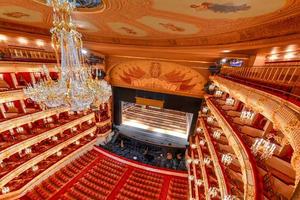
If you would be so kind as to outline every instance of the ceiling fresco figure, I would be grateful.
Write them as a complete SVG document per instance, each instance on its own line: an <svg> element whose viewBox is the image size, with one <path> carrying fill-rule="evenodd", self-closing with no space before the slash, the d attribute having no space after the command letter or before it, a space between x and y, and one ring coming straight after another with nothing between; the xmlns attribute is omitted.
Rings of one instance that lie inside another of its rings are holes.
<svg viewBox="0 0 300 200"><path fill-rule="evenodd" d="M250 9L252 7L246 4L236 5L232 4L234 3L228 3L222 4L214 3L204 2L200 4L193 4L189 6L197 11L210 10L216 13L220 12L221 13L229 13L241 11L245 11Z"/></svg>

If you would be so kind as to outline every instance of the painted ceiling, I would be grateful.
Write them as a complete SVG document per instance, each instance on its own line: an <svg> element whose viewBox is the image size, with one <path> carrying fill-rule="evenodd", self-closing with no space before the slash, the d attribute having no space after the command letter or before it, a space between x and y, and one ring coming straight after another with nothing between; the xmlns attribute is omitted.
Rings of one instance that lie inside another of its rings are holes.
<svg viewBox="0 0 300 200"><path fill-rule="evenodd" d="M85 9L84 12L79 11L74 14L75 22L77 23L79 31L84 35L85 40L93 42L142 45L163 46L184 46L207 45L230 44L230 43L261 39L285 35L292 33L299 32L300 18L300 0L182 0L103 0L103 4L97 9ZM52 12L51 8L44 4L42 0L20 0L8 1L0 0L0 28L13 29L28 32L44 34L49 34L49 29L52 24Z"/></svg>

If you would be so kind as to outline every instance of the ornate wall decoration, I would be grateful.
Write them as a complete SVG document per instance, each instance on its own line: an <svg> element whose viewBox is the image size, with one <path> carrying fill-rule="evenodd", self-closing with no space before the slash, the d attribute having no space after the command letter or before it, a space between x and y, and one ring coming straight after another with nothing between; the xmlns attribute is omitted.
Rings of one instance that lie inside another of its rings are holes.
<svg viewBox="0 0 300 200"><path fill-rule="evenodd" d="M148 61L141 60L137 61L130 61L122 63L117 64L110 72L111 84L118 86L150 90L153 90L159 92L166 92L175 94L180 95L197 96L199 97L203 95L202 89L205 82L206 84L206 78L195 70L190 68L183 65L173 63L156 61Z"/></svg>
<svg viewBox="0 0 300 200"><path fill-rule="evenodd" d="M227 92L233 97L239 100L248 105L257 112L259 112L272 122L275 128L280 130L284 134L288 141L291 145L294 151L291 163L296 172L296 186L300 179L300 163L299 159L300 151L300 108L280 98L273 95L260 90L255 89L242 84L237 83L227 79L220 77L216 76L211 78L218 87L223 91ZM250 96L246 97L250 90L252 92Z"/></svg>

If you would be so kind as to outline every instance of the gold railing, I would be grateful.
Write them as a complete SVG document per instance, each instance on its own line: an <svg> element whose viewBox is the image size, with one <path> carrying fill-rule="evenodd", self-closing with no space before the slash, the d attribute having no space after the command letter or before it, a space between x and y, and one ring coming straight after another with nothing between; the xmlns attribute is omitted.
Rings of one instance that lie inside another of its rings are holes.
<svg viewBox="0 0 300 200"><path fill-rule="evenodd" d="M285 95L291 96L295 98L300 99L300 65L285 65L271 65L250 67L232 68L223 68L220 73L224 76L230 77L236 79L238 79L243 82L259 87L268 91L278 92Z"/></svg>
<svg viewBox="0 0 300 200"><path fill-rule="evenodd" d="M250 67L232 68L223 68L221 72L223 74L245 78L255 80L280 84L291 84L296 83L297 79L299 82L300 72L300 65L298 66L273 66L275 67L269 66Z"/></svg>

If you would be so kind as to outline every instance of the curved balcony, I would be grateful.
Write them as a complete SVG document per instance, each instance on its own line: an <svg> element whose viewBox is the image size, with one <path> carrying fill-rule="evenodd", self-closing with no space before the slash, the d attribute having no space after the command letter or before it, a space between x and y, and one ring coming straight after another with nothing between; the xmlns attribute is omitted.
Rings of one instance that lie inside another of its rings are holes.
<svg viewBox="0 0 300 200"><path fill-rule="evenodd" d="M212 102L208 96L205 96L206 102L212 113L217 120L228 140L229 144L233 149L238 158L242 171L243 176L244 188L244 199L261 199L261 195L259 191L261 190L257 175L257 170L254 158L249 149L244 143L234 128L230 124L228 121L216 106Z"/></svg>
<svg viewBox="0 0 300 200"><path fill-rule="evenodd" d="M211 77L214 82L221 90L231 94L229 95L239 100L252 108L255 112L260 113L272 122L286 137L291 145L294 151L292 159L292 165L296 172L296 185L300 179L300 115L300 107L286 100L279 97L258 89L244 85L244 84L234 82L225 78L217 76Z"/></svg>
<svg viewBox="0 0 300 200"><path fill-rule="evenodd" d="M11 171L0 179L0 188L2 188L4 186L11 180L25 171L43 160L48 157L67 146L91 133L94 133L96 130L96 126L92 127L87 130L74 136L59 144L38 155L26 162L22 164L13 170Z"/></svg>
<svg viewBox="0 0 300 200"><path fill-rule="evenodd" d="M94 113L90 113L90 114L74 120L62 125L37 135L20 142L8 147L1 151L0 152L0 160L3 160L16 153L24 149L40 142L46 139L63 132L66 130L71 128L79 124L83 124L82 123L94 118Z"/></svg>
<svg viewBox="0 0 300 200"><path fill-rule="evenodd" d="M200 118L200 124L203 129L203 132L209 149L213 163L217 178L221 195L221 197L223 200L225 196L229 194L228 186L226 182L226 178L225 177L224 172L221 166L220 161L216 152L216 150L213 143L212 142L211 137L209 133L203 118Z"/></svg>

